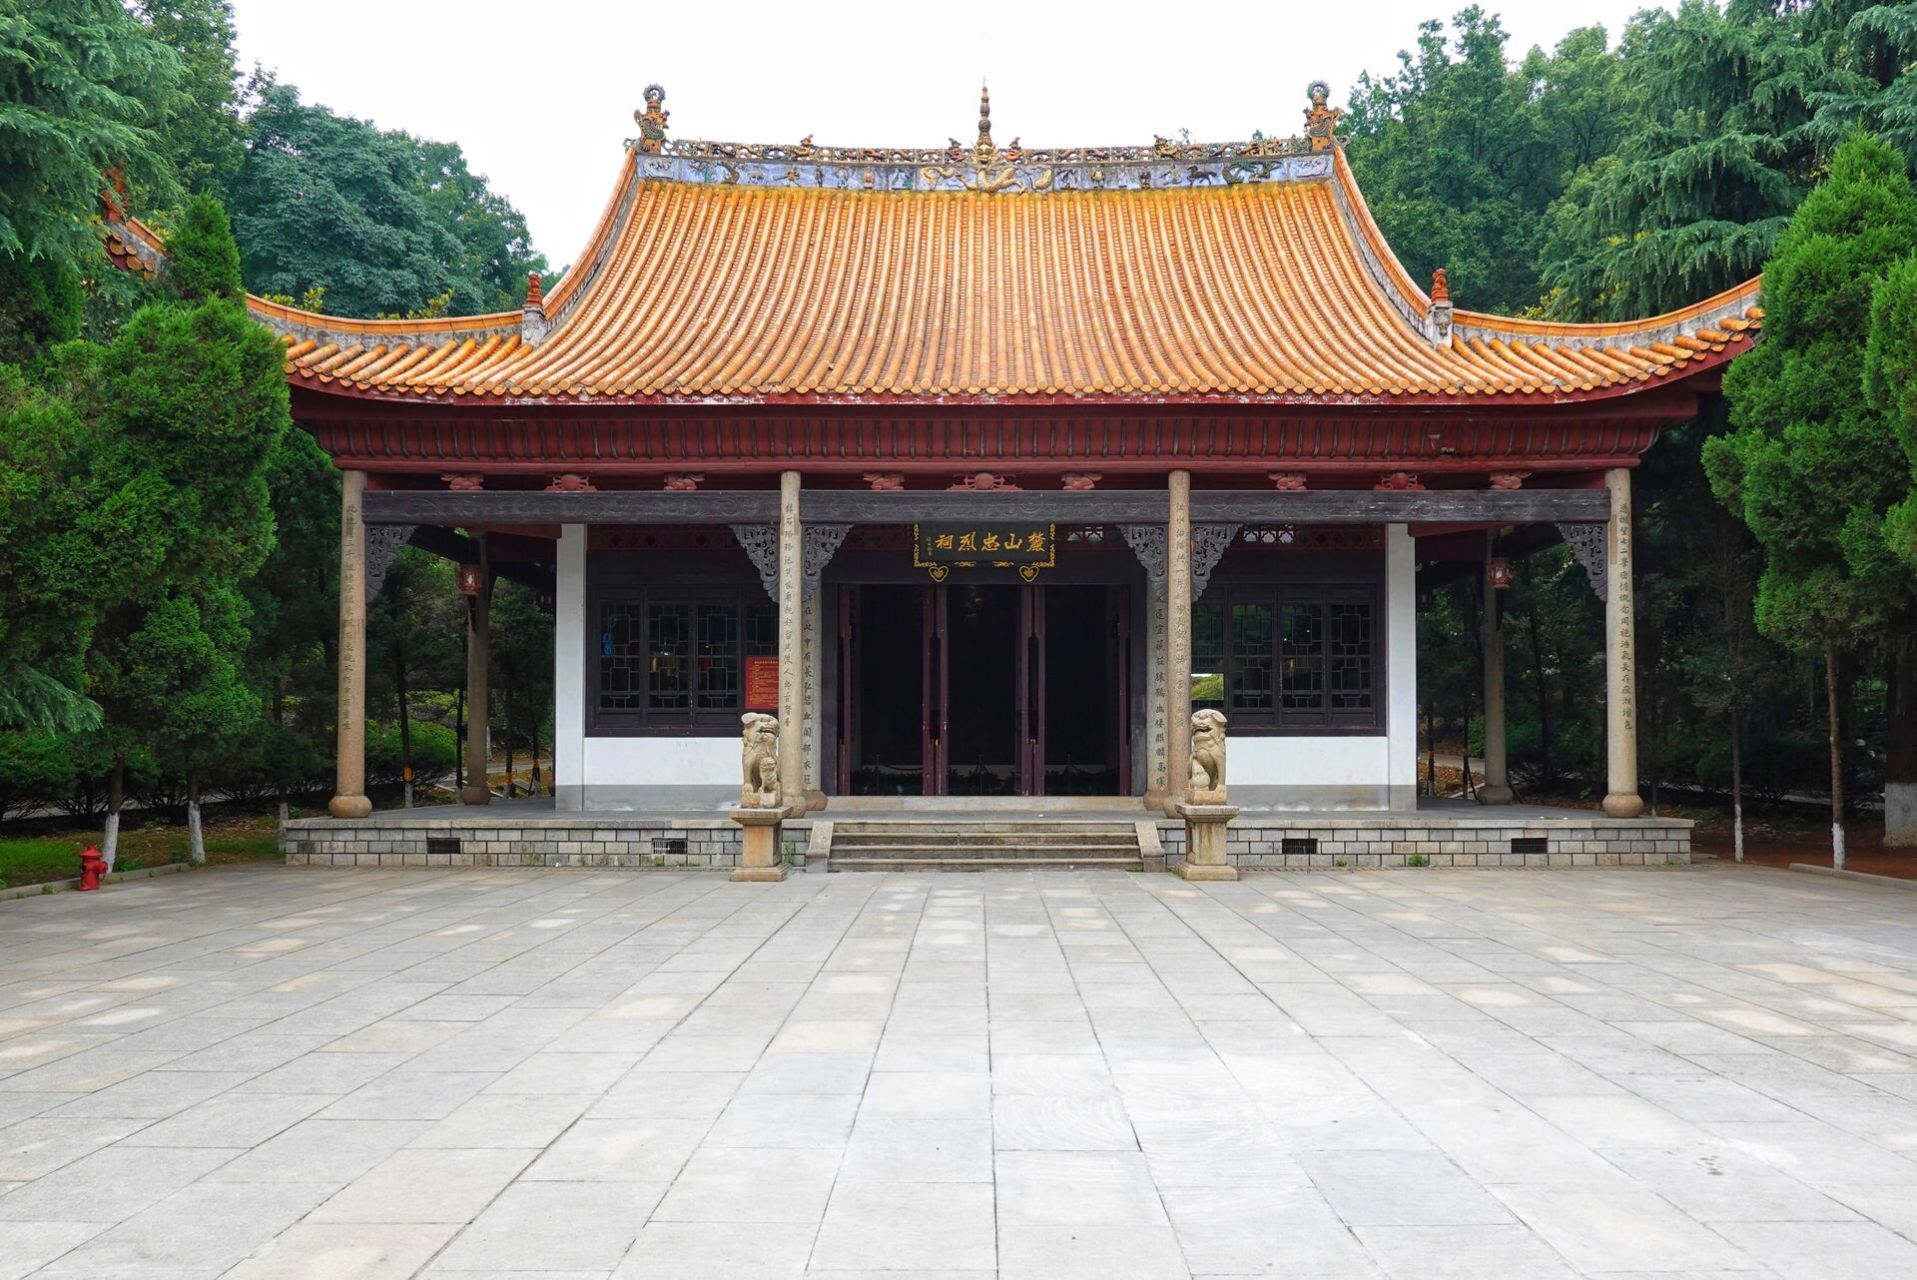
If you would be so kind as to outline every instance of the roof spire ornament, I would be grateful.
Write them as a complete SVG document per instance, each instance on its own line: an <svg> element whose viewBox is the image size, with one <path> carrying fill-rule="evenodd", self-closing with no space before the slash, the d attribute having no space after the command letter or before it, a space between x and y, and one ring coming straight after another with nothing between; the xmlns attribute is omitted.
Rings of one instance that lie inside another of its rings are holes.
<svg viewBox="0 0 1917 1280"><path fill-rule="evenodd" d="M551 328L544 305L541 273L529 271L526 296L522 309L521 340L529 345L536 345L546 337Z"/></svg>
<svg viewBox="0 0 1917 1280"><path fill-rule="evenodd" d="M655 83L646 86L643 92L645 107L634 112L634 119L639 128L640 134L635 144L640 151L649 154L659 154L663 149L667 136L666 131L670 113L663 108L665 92L662 86Z"/></svg>
<svg viewBox="0 0 1917 1280"><path fill-rule="evenodd" d="M1343 113L1343 109L1327 106L1330 87L1324 80L1315 80L1306 88L1312 105L1304 111L1305 135L1312 151L1327 151L1337 146L1336 130Z"/></svg>
<svg viewBox="0 0 1917 1280"><path fill-rule="evenodd" d="M981 89L977 145L981 148L992 146L991 129L989 87L982 82Z"/></svg>
<svg viewBox="0 0 1917 1280"><path fill-rule="evenodd" d="M1439 267L1434 270L1429 294L1430 302L1425 325L1427 338L1435 344L1443 345L1450 343L1453 324L1453 305L1449 294L1447 274L1445 267Z"/></svg>

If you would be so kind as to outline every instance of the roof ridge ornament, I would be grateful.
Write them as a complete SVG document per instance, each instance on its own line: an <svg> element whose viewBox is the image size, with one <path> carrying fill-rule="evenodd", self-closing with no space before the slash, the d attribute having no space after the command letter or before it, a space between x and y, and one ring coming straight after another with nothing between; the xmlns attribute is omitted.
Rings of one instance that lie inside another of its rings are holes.
<svg viewBox="0 0 1917 1280"><path fill-rule="evenodd" d="M661 85L654 83L646 86L643 92L645 107L634 112L634 120L640 131L639 136L634 143L641 152L657 155L663 151L667 136L667 125L670 113L663 108L665 91Z"/></svg>
<svg viewBox="0 0 1917 1280"><path fill-rule="evenodd" d="M528 272L527 291L523 306L520 332L522 341L530 345L536 345L544 339L551 330L544 304L541 272Z"/></svg>
<svg viewBox="0 0 1917 1280"><path fill-rule="evenodd" d="M1304 111L1305 135L1312 151L1328 151L1341 145L1336 131L1344 110L1328 106L1330 85L1322 79L1312 81L1306 89L1312 104Z"/></svg>
<svg viewBox="0 0 1917 1280"><path fill-rule="evenodd" d="M1425 332L1427 339L1437 345L1447 345L1451 340L1453 321L1453 305L1449 294L1447 273L1444 267L1434 269L1429 295L1430 305L1426 315Z"/></svg>

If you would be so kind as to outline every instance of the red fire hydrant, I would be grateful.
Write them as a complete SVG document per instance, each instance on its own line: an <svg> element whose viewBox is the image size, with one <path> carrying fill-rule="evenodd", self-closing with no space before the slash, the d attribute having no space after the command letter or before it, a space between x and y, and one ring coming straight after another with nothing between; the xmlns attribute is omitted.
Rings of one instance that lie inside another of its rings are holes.
<svg viewBox="0 0 1917 1280"><path fill-rule="evenodd" d="M97 848L90 846L81 854L81 873L78 891L97 891L101 886L102 879L108 870L108 864Z"/></svg>

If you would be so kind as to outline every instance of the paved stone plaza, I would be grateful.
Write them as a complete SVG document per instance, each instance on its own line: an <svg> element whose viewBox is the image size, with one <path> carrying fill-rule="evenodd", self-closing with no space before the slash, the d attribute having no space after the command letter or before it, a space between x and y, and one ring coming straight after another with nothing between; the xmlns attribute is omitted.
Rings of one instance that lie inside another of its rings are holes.
<svg viewBox="0 0 1917 1280"><path fill-rule="evenodd" d="M800 875L778 885L738 885L712 874L260 869L213 871L0 904L0 1276L564 1278L1308 1276L1541 1280L1574 1275L1917 1278L1917 893L1767 870L1418 871L1256 876L1213 886L1132 874Z"/></svg>

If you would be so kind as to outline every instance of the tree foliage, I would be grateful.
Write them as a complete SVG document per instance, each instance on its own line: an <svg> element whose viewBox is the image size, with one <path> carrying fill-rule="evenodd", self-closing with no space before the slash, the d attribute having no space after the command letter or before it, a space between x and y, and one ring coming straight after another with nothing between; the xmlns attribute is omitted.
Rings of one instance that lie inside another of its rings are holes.
<svg viewBox="0 0 1917 1280"><path fill-rule="evenodd" d="M90 257L94 247L88 224L107 174L116 170L151 203L164 206L178 187L164 156L159 133L179 77L179 59L172 49L150 38L117 0L0 0L0 253L63 259L72 265Z"/></svg>
<svg viewBox="0 0 1917 1280"><path fill-rule="evenodd" d="M1711 444L1705 456L1717 494L1742 516L1765 549L1765 563L1755 612L1761 630L1794 648L1853 650L1909 615L1914 579L1886 540L1886 515L1910 495L1910 471L1891 418L1861 393L1873 292L1884 273L1917 248L1917 205L1901 154L1878 140L1861 136L1843 145L1832 161L1830 177L1804 201L1765 268L1766 339L1729 369L1724 383L1736 432Z"/></svg>
<svg viewBox="0 0 1917 1280"><path fill-rule="evenodd" d="M322 288L329 312L362 316L421 313L435 304L456 313L479 313L519 306L527 271L543 269L543 259L532 252L523 217L468 168L457 145L426 142L303 102L295 89L266 77L256 83L246 157L234 184L234 220L246 282L255 292L296 297Z"/></svg>

